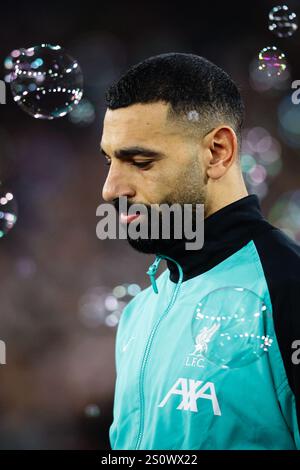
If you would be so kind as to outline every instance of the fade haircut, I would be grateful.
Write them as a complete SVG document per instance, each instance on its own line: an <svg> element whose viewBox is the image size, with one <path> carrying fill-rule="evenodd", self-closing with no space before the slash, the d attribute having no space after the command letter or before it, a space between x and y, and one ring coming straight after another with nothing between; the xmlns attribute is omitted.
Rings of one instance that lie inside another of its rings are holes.
<svg viewBox="0 0 300 470"><path fill-rule="evenodd" d="M186 128L203 136L216 126L224 124L232 127L237 136L239 149L241 144L241 133L244 116L244 105L238 87L226 72L208 60L198 55L187 53L177 53L173 52L157 55L146 59L131 67L122 75L118 81L110 86L105 95L107 107L112 110L140 103L148 104L161 101L169 104L168 118L176 120Z"/></svg>

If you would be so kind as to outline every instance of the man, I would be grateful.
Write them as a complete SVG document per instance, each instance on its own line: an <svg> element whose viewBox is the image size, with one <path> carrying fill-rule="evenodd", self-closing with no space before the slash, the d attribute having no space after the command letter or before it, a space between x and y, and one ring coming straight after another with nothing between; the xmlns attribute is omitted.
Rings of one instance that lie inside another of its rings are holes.
<svg viewBox="0 0 300 470"><path fill-rule="evenodd" d="M197 250L186 250L185 238L155 239L129 238L129 243L138 251L156 254L155 261L148 271L152 284L136 296L124 309L118 327L116 342L116 364L117 376L114 405L114 419L109 431L111 447L117 449L300 449L300 367L296 348L300 343L300 247L263 218L256 195L247 193L239 161L240 136L243 119L243 104L237 87L225 72L204 58L192 54L170 53L152 57L134 66L109 88L101 147L110 168L103 189L103 198L114 203L118 210L119 197L127 197L129 205L142 202L148 208L163 204L204 204L204 246ZM137 223L142 216L130 216L120 213L123 224ZM155 278L157 267L164 258L168 268Z"/></svg>

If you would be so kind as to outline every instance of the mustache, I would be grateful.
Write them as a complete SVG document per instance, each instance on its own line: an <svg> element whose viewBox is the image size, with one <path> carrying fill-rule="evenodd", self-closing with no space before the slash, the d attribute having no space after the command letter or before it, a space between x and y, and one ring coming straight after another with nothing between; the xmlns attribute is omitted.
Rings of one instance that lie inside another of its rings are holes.
<svg viewBox="0 0 300 470"><path fill-rule="evenodd" d="M140 204L146 207L146 208L149 214L151 210L151 206L152 205L139 202L131 202L127 200L127 211L128 211L130 207L135 205ZM115 209L119 214L120 211L120 202L119 198L112 200L112 203Z"/></svg>
<svg viewBox="0 0 300 470"><path fill-rule="evenodd" d="M170 207L174 204L178 204L183 207L184 204L179 202L175 203L177 202L164 201L160 203L150 204L145 203L141 202L132 202L128 200L127 201L127 211L128 211L130 207L136 205L140 204L144 206L147 210L147 211L150 216L151 211L151 207L155 207L155 210L159 208L160 204L162 204L166 205ZM120 212L120 200L121 199L117 198L112 201L113 206L119 215ZM189 203L192 207L193 214L196 210L196 203Z"/></svg>

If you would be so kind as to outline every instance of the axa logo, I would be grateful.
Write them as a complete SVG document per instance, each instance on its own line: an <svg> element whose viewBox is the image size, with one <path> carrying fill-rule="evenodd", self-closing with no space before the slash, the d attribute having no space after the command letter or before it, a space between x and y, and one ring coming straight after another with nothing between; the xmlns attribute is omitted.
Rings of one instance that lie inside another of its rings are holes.
<svg viewBox="0 0 300 470"><path fill-rule="evenodd" d="M190 367L197 367L202 368L205 366L201 363L205 361L204 360L203 354L207 353L208 349L208 344L212 338L219 328L221 324L214 323L210 328L206 327L202 328L199 333L195 339L195 343L193 352L188 355L186 359L185 366Z"/></svg>
<svg viewBox="0 0 300 470"><path fill-rule="evenodd" d="M211 400L212 410L214 415L221 416L221 412L216 393L214 384L210 382L203 383L203 381L185 378L179 378L168 392L161 402L159 403L158 407L164 407L171 398L174 399L173 396L181 396L181 401L177 407L178 410L197 412L198 410L198 400L201 399Z"/></svg>

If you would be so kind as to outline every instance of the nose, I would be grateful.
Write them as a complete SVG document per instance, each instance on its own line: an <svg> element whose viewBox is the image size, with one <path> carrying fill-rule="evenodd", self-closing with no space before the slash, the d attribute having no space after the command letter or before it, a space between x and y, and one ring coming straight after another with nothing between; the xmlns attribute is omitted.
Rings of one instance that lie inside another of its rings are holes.
<svg viewBox="0 0 300 470"><path fill-rule="evenodd" d="M132 179L124 167L126 166L120 162L112 162L110 166L109 171L102 190L102 196L105 201L110 202L119 197L124 196L128 198L131 198L135 196L135 191L133 187Z"/></svg>

